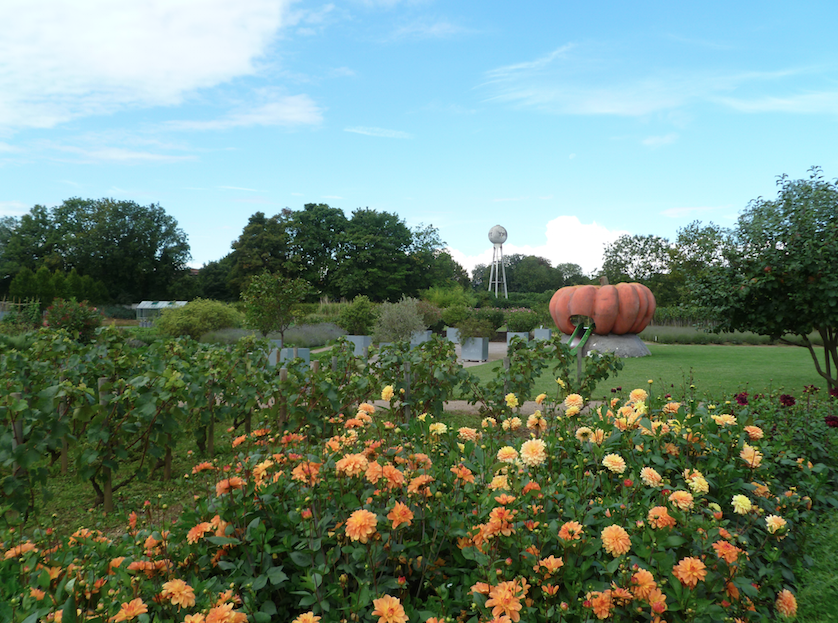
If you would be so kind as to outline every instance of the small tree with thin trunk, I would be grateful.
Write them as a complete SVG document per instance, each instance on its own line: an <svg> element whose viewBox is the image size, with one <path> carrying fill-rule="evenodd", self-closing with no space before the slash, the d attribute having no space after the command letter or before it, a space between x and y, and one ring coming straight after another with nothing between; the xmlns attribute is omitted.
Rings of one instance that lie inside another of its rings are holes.
<svg viewBox="0 0 838 623"><path fill-rule="evenodd" d="M290 279L277 274L265 272L252 277L242 295L247 325L261 333L264 337L273 332L279 333L284 346L284 333L299 317L298 305L311 290L309 284L301 279Z"/></svg>

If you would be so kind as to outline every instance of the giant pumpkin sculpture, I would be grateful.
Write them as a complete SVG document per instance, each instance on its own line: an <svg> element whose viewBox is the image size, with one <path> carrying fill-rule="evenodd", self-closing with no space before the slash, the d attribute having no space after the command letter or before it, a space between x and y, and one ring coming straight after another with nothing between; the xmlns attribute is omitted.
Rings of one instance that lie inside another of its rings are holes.
<svg viewBox="0 0 838 623"><path fill-rule="evenodd" d="M561 288L553 296L549 305L550 314L559 329L566 334L572 334L575 328L570 319L574 316L586 316L591 318L595 324L594 333L600 335L614 334L618 335L639 333L647 326L654 314L656 307L655 297L647 286L637 283L621 283L614 285L596 286L592 285L572 286Z"/></svg>

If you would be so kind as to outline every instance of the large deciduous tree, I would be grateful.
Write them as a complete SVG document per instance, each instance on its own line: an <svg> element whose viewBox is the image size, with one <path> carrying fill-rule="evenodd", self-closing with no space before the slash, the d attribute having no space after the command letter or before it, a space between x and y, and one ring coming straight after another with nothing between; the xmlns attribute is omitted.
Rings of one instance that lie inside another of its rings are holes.
<svg viewBox="0 0 838 623"><path fill-rule="evenodd" d="M309 284L301 279L291 279L278 274L264 272L251 278L242 294L247 324L265 336L272 332L278 332L284 344L284 333L299 316L297 312L298 306L310 290Z"/></svg>
<svg viewBox="0 0 838 623"><path fill-rule="evenodd" d="M677 274L672 272L672 258L674 251L667 239L653 235L629 235L625 234L604 248L602 272L612 284L623 282L638 282L651 288L660 307L679 303L680 283Z"/></svg>
<svg viewBox="0 0 838 623"><path fill-rule="evenodd" d="M302 210L293 212L289 220L290 241L289 249L294 272L323 294L337 298L341 293L334 282L333 277L342 253L348 221L342 209L331 207L327 204L306 204Z"/></svg>
<svg viewBox="0 0 838 623"><path fill-rule="evenodd" d="M12 227L4 241L0 270L7 279L25 267L35 271L44 265L49 271L74 269L79 273L101 282L118 301L127 302L150 298L166 298L172 284L185 271L190 255L186 236L175 220L159 205L142 206L132 201L72 198L51 209L36 205Z"/></svg>
<svg viewBox="0 0 838 623"><path fill-rule="evenodd" d="M263 212L257 212L251 216L238 239L232 243L232 267L229 274L230 287L237 293L242 291L248 280L253 276L265 272L287 274L291 268L290 255L290 242L289 221L292 211L285 209L281 213L268 218Z"/></svg>
<svg viewBox="0 0 838 623"><path fill-rule="evenodd" d="M776 199L759 198L751 201L739 219L724 250L724 259L702 276L696 289L701 300L714 308L719 330L747 330L781 339L786 334L796 334L811 354L817 370L832 390L838 386L838 232L838 184L824 180L820 167L811 169L809 179L793 180L784 175L778 179L779 191ZM823 355L808 336L815 330L823 340Z"/></svg>

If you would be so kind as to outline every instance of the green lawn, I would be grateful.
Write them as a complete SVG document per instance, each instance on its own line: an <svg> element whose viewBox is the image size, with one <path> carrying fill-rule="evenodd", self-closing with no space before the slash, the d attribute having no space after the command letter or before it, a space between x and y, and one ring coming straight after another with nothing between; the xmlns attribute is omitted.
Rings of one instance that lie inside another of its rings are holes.
<svg viewBox="0 0 838 623"><path fill-rule="evenodd" d="M639 387L647 388L649 379L654 380L653 389L681 397L691 384L695 385L698 396L710 395L716 400L743 391L751 393L765 393L777 390L800 397L805 384L825 387L824 380L818 376L808 350L799 347L779 346L675 345L650 344L651 357L623 359L624 367L618 375L600 383L594 396L610 394L610 388L619 387L628 390ZM493 362L468 369L484 382L493 377L495 368L502 363ZM555 391L555 379L549 370L538 380L535 393Z"/></svg>

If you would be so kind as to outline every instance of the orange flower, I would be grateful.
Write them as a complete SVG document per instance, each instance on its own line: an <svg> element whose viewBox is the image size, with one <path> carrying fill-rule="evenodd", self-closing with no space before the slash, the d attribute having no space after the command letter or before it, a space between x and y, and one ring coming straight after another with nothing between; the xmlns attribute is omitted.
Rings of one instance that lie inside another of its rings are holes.
<svg viewBox="0 0 838 623"><path fill-rule="evenodd" d="M232 447L235 448L239 445L243 443L247 438L247 435L242 435L240 436L235 438L232 443Z"/></svg>
<svg viewBox="0 0 838 623"><path fill-rule="evenodd" d="M627 532L620 526L613 524L602 530L601 538L606 551L616 557L626 553L631 549L631 541Z"/></svg>
<svg viewBox="0 0 838 623"><path fill-rule="evenodd" d="M743 551L725 540L720 540L712 544L712 545L718 557L725 560L729 564L735 563L738 559L739 554Z"/></svg>
<svg viewBox="0 0 838 623"><path fill-rule="evenodd" d="M292 479L298 481L302 482L307 485L312 486L317 483L319 479L318 476L320 468L322 464L314 462L304 462L296 466L292 471Z"/></svg>
<svg viewBox="0 0 838 623"><path fill-rule="evenodd" d="M631 579L632 585L632 591L636 598L642 600L646 600L650 595L652 590L657 586L653 576L649 571L642 568L635 572Z"/></svg>
<svg viewBox="0 0 838 623"><path fill-rule="evenodd" d="M216 468L210 463L205 461L198 464L193 467L192 472L193 475L201 472L207 470L215 470Z"/></svg>
<svg viewBox="0 0 838 623"><path fill-rule="evenodd" d="M243 613L233 611L234 603L226 603L214 607L210 610L205 620L205 623L247 623L247 615Z"/></svg>
<svg viewBox="0 0 838 623"><path fill-rule="evenodd" d="M148 612L147 606L144 603L139 597L129 602L122 604L119 612L109 621L116 623L123 621L127 621L135 618L141 614Z"/></svg>
<svg viewBox="0 0 838 623"><path fill-rule="evenodd" d="M763 430L759 427L755 426L745 426L743 430L748 434L750 440L758 440L763 438L764 434Z"/></svg>
<svg viewBox="0 0 838 623"><path fill-rule="evenodd" d="M518 595L520 589L517 581L505 581L491 588L489 594L489 598L485 603L486 608L492 608L492 616L497 617L503 615L507 616L514 622L520 621L520 611L522 608Z"/></svg>
<svg viewBox="0 0 838 623"><path fill-rule="evenodd" d="M4 559L8 560L13 558L17 558L30 551L38 551L33 542L27 542L20 545L13 547L5 552Z"/></svg>
<svg viewBox="0 0 838 623"><path fill-rule="evenodd" d="M779 531L786 527L787 523L786 520L779 516L775 515L770 515L765 518L767 529L769 533L774 534Z"/></svg>
<svg viewBox="0 0 838 623"><path fill-rule="evenodd" d="M540 560L539 560L538 564L534 566L534 571L538 571L540 567L546 568L548 574L554 573L560 568L564 565L562 557L556 558L552 555L548 557Z"/></svg>
<svg viewBox="0 0 838 623"><path fill-rule="evenodd" d="M32 587L30 587L30 596L34 598L39 601L42 600L45 596L45 592L39 589Z"/></svg>
<svg viewBox="0 0 838 623"><path fill-rule="evenodd" d="M404 474L391 464L388 463L384 465L382 470L383 476L387 482L388 489L393 489L401 486L404 484L405 480Z"/></svg>
<svg viewBox="0 0 838 623"><path fill-rule="evenodd" d="M580 410L584 404L584 400L581 395L577 394L569 394L564 401L564 406L568 408L575 407Z"/></svg>
<svg viewBox="0 0 838 623"><path fill-rule="evenodd" d="M431 493L427 486L436 479L428 475L421 475L412 479L412 480L408 486L408 494L423 494L427 497L431 497Z"/></svg>
<svg viewBox="0 0 838 623"><path fill-rule="evenodd" d="M462 427L458 429L458 436L462 441L466 441L475 442L479 440L481 436L479 432L476 429L467 427Z"/></svg>
<svg viewBox="0 0 838 623"><path fill-rule="evenodd" d="M348 454L336 462L336 470L338 474L344 474L350 477L362 475L367 470L369 463L368 459L361 453L356 454Z"/></svg>
<svg viewBox="0 0 838 623"><path fill-rule="evenodd" d="M488 595L491 589L491 586L487 584L482 582L478 582L470 588L470 592L479 594Z"/></svg>
<svg viewBox="0 0 838 623"><path fill-rule="evenodd" d="M172 604L181 607L190 607L195 605L195 597L194 590L187 583L180 579L176 579L162 584L162 596L170 600Z"/></svg>
<svg viewBox="0 0 838 623"><path fill-rule="evenodd" d="M763 456L757 449L745 443L741 452L740 453L740 457L750 468L756 468L760 466Z"/></svg>
<svg viewBox="0 0 838 623"><path fill-rule="evenodd" d="M359 405L359 411L363 411L368 414L372 414L375 413L375 407L372 405L368 403L364 402Z"/></svg>
<svg viewBox="0 0 838 623"><path fill-rule="evenodd" d="M527 465L531 467L536 467L544 463L547 459L546 446L545 442L540 439L531 439L523 443L521 447L521 460Z"/></svg>
<svg viewBox="0 0 838 623"><path fill-rule="evenodd" d="M473 474L468 468L461 464L450 468L450 471L455 474L456 478L463 484L470 483L474 483L475 481Z"/></svg>
<svg viewBox="0 0 838 623"><path fill-rule="evenodd" d="M226 494L233 490L243 488L246 482L241 478L236 476L219 481L216 485L216 492L218 496Z"/></svg>
<svg viewBox="0 0 838 623"><path fill-rule="evenodd" d="M515 501L516 497L504 493L494 498L497 503L504 506L511 503Z"/></svg>
<svg viewBox="0 0 838 623"><path fill-rule="evenodd" d="M610 590L605 590L607 591L589 593L586 601L586 605L589 603L598 619L602 620L609 617L613 604Z"/></svg>
<svg viewBox="0 0 838 623"><path fill-rule="evenodd" d="M402 606L399 599L385 594L382 598L373 600L374 609L372 613L373 616L379 616L379 623L406 623L408 619Z"/></svg>
<svg viewBox="0 0 838 623"><path fill-rule="evenodd" d="M641 389L635 389L630 392L629 398L631 402L644 402L648 398L648 394L645 390Z"/></svg>
<svg viewBox="0 0 838 623"><path fill-rule="evenodd" d="M783 616L787 618L791 618L795 616L797 612L797 603L793 594L788 590L784 588L778 595L775 605L777 611Z"/></svg>
<svg viewBox="0 0 838 623"><path fill-rule="evenodd" d="M662 483L662 478L658 472L654 469L650 467L645 467L641 469L640 476L644 484L651 487L659 487Z"/></svg>
<svg viewBox="0 0 838 623"><path fill-rule="evenodd" d="M558 537L566 541L579 540L583 533L582 525L575 521L568 521L559 529Z"/></svg>
<svg viewBox="0 0 838 623"><path fill-rule="evenodd" d="M192 545L202 538L203 538L204 534L212 529L212 525L208 522L203 522L190 529L187 535L187 542Z"/></svg>
<svg viewBox="0 0 838 623"><path fill-rule="evenodd" d="M682 584L690 588L694 588L700 580L704 580L707 572L706 567L700 559L692 557L685 557L673 568L672 573Z"/></svg>
<svg viewBox="0 0 838 623"><path fill-rule="evenodd" d="M310 611L300 615L293 620L292 623L319 623L321 617L313 614L314 613Z"/></svg>
<svg viewBox="0 0 838 623"><path fill-rule="evenodd" d="M408 506L400 502L396 502L394 507L386 517L393 522L393 529L397 528L400 524L405 524L410 527L414 515Z"/></svg>
<svg viewBox="0 0 838 623"><path fill-rule="evenodd" d="M670 527L674 527L676 524L676 520L668 514L668 509L662 506L658 506L652 508L649 512L647 518L652 528L657 529Z"/></svg>
<svg viewBox="0 0 838 623"><path fill-rule="evenodd" d="M345 530L347 535L354 541L359 541L366 544L368 540L376 531L377 518L375 514L364 509L354 511L347 520Z"/></svg>
<svg viewBox="0 0 838 623"><path fill-rule="evenodd" d="M687 510L693 507L693 495L687 492L678 490L680 491L675 491L668 497L669 501L682 510Z"/></svg>

